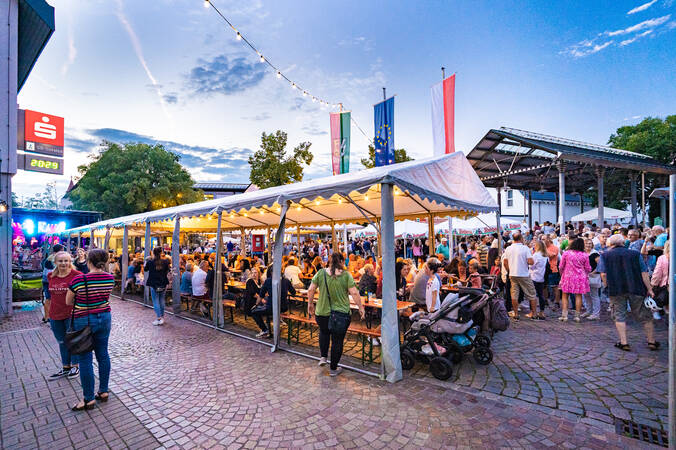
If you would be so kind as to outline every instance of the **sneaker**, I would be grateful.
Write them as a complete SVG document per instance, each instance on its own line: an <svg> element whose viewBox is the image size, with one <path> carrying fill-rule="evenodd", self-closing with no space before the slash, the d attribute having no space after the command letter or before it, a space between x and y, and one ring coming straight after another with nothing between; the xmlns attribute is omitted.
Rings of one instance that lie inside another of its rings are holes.
<svg viewBox="0 0 676 450"><path fill-rule="evenodd" d="M330 375L331 377L335 377L337 376L343 371L342 367L338 367L334 370L330 370L329 376Z"/></svg>
<svg viewBox="0 0 676 450"><path fill-rule="evenodd" d="M60 371L49 376L48 380L52 381L66 376L70 373L70 369L68 369L62 368Z"/></svg>
<svg viewBox="0 0 676 450"><path fill-rule="evenodd" d="M568 321L568 317L566 316L562 316L557 319L562 322L566 322Z"/></svg>
<svg viewBox="0 0 676 450"><path fill-rule="evenodd" d="M371 344L375 347L379 347L381 344L379 338L376 337L371 339Z"/></svg>
<svg viewBox="0 0 676 450"><path fill-rule="evenodd" d="M161 325L160 321L161 320L157 319L153 321L152 324L152 325L157 326Z"/></svg>
<svg viewBox="0 0 676 450"><path fill-rule="evenodd" d="M582 318L586 318L592 315L591 312L585 312L583 313L582 313L580 317Z"/></svg>
<svg viewBox="0 0 676 450"><path fill-rule="evenodd" d="M600 318L600 316L598 315L592 315L594 314L587 316L587 320L599 320Z"/></svg>
<svg viewBox="0 0 676 450"><path fill-rule="evenodd" d="M319 366L323 366L328 364L327 358L323 357L321 357L318 364Z"/></svg>
<svg viewBox="0 0 676 450"><path fill-rule="evenodd" d="M256 335L257 338L265 338L269 337L269 331L262 331L257 334Z"/></svg>
<svg viewBox="0 0 676 450"><path fill-rule="evenodd" d="M165 322L163 318L160 318L159 321L159 325L164 325Z"/></svg>
<svg viewBox="0 0 676 450"><path fill-rule="evenodd" d="M67 379L68 377L70 379L78 377L80 372L78 366L72 366L70 370L67 375Z"/></svg>
<svg viewBox="0 0 676 450"><path fill-rule="evenodd" d="M509 311L508 314L508 316L514 318L516 315L517 314L513 311Z"/></svg>
<svg viewBox="0 0 676 450"><path fill-rule="evenodd" d="M580 315L578 314L577 313L574 317L574 321L578 323L581 321Z"/></svg>

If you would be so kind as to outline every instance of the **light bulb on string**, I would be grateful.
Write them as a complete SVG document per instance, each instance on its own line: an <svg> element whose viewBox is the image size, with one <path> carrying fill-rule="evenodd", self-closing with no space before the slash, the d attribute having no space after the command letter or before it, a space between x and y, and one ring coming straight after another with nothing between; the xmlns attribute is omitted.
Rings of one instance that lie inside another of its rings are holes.
<svg viewBox="0 0 676 450"><path fill-rule="evenodd" d="M265 59L263 55L262 54L258 54L260 55L260 62L263 63L265 62Z"/></svg>
<svg viewBox="0 0 676 450"><path fill-rule="evenodd" d="M303 91L303 95L304 97L307 96L307 92L305 91Z"/></svg>
<svg viewBox="0 0 676 450"><path fill-rule="evenodd" d="M203 4L204 8L209 8L210 5L209 0L205 0Z"/></svg>
<svg viewBox="0 0 676 450"><path fill-rule="evenodd" d="M282 77L280 70L279 72L278 70L276 75L278 79L281 79Z"/></svg>
<svg viewBox="0 0 676 450"><path fill-rule="evenodd" d="M236 36L236 40L238 40L238 41L242 39L242 37L239 31L237 31Z"/></svg>
<svg viewBox="0 0 676 450"><path fill-rule="evenodd" d="M297 88L295 83L292 83L291 87L292 89L296 89Z"/></svg>

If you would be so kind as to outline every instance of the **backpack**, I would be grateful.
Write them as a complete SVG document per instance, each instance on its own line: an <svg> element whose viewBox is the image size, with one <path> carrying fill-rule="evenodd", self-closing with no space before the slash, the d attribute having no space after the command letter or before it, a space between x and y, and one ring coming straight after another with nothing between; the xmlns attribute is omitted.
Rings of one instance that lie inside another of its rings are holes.
<svg viewBox="0 0 676 450"><path fill-rule="evenodd" d="M495 297L490 300L490 324L491 328L495 331L505 331L509 328L510 320L507 312L505 306L504 300L499 297Z"/></svg>

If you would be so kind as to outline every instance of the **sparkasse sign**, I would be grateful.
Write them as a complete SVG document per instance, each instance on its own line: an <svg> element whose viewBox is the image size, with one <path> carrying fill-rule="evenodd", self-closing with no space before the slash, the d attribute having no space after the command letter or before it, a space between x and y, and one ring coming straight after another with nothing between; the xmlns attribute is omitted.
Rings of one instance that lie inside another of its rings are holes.
<svg viewBox="0 0 676 450"><path fill-rule="evenodd" d="M19 150L59 157L62 157L64 153L64 119L61 117L30 110L19 110L19 122L18 126L19 134L17 141L17 146Z"/></svg>

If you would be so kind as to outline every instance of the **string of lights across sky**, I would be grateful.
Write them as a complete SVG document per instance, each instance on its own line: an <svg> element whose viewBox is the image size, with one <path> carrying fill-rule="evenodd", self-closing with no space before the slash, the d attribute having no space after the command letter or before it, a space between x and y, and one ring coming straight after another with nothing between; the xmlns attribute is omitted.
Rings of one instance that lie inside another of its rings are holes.
<svg viewBox="0 0 676 450"><path fill-rule="evenodd" d="M340 107L342 112L343 103L332 103L327 101L320 97L310 94L307 90L302 88L295 82L289 78L276 66L257 49L225 16L217 7L212 0L204 0L204 7L207 8L211 7L234 32L236 40L242 41L252 50L258 55L260 62L267 65L274 70L278 79L282 79L289 83L292 89L302 92L302 96L311 98L313 102L318 103L322 106L326 106L335 108ZM362 129L357 123L351 115L351 120L362 134L372 143L371 139Z"/></svg>

